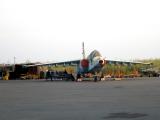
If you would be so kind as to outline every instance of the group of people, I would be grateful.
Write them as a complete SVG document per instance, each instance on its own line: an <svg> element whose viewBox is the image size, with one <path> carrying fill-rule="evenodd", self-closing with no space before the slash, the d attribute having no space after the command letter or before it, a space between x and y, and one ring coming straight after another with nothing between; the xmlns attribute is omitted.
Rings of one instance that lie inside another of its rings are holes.
<svg viewBox="0 0 160 120"><path fill-rule="evenodd" d="M95 83L96 82L100 80L102 78L96 75L92 76L94 75L87 74L87 76L84 74L77 73L77 75L75 78L72 74L68 74L66 70L62 71L47 71L46 74L46 78L45 76L46 80L50 79L51 81L56 80L67 80L78 81L78 82L82 81L83 78L91 78L92 77Z"/></svg>
<svg viewBox="0 0 160 120"><path fill-rule="evenodd" d="M46 80L49 79L52 81L55 79L68 80L74 80L74 78L72 74L68 74L66 70L62 71L47 71L46 74Z"/></svg>

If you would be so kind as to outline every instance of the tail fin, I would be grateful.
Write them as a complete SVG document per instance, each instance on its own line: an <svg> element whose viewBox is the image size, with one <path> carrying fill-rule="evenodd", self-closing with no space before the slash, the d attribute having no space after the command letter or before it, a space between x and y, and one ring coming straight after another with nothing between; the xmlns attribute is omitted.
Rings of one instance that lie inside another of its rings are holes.
<svg viewBox="0 0 160 120"><path fill-rule="evenodd" d="M85 57L85 53L84 42L82 42L82 51L83 59L87 58Z"/></svg>

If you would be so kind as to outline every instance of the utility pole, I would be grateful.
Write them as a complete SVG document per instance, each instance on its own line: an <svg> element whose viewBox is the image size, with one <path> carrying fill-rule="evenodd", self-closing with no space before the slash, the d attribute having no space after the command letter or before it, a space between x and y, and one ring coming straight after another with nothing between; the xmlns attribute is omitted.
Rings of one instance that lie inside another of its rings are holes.
<svg viewBox="0 0 160 120"><path fill-rule="evenodd" d="M16 58L15 55L13 59L14 59L13 71L15 71L15 66L16 62Z"/></svg>
<svg viewBox="0 0 160 120"><path fill-rule="evenodd" d="M16 63L16 57L14 55L14 66Z"/></svg>

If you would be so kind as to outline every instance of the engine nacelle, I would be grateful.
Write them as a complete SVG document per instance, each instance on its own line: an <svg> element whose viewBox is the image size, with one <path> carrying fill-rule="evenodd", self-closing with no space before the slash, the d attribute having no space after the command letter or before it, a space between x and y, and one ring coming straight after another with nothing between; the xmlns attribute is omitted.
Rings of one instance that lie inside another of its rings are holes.
<svg viewBox="0 0 160 120"><path fill-rule="evenodd" d="M99 64L102 66L104 66L106 64L105 60L99 60Z"/></svg>
<svg viewBox="0 0 160 120"><path fill-rule="evenodd" d="M88 68L89 67L89 63L88 59L83 59L82 61L81 59L81 64L82 68Z"/></svg>

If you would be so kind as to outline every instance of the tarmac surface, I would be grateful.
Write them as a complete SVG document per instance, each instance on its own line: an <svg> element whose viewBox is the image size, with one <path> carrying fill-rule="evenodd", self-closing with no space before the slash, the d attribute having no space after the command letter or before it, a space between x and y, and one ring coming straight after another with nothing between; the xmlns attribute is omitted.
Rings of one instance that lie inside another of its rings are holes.
<svg viewBox="0 0 160 120"><path fill-rule="evenodd" d="M131 120L160 120L160 78L133 78L133 79L118 81L89 82L73 82L57 81L33 80L16 80L4 81L0 80L0 120Z"/></svg>

